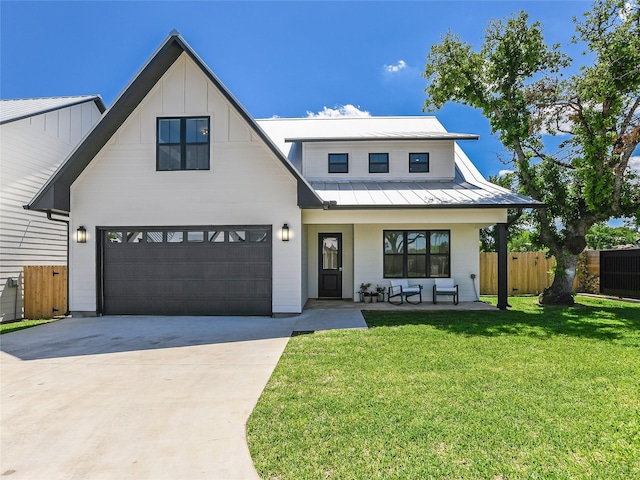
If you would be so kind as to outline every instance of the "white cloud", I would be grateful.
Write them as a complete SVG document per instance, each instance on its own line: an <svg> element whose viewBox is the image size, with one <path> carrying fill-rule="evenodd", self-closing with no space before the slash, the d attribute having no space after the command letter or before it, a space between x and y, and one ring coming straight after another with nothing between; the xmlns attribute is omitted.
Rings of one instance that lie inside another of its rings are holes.
<svg viewBox="0 0 640 480"><path fill-rule="evenodd" d="M407 64L404 60L400 60L394 65L384 65L384 67L385 71L391 73L395 73L407 68Z"/></svg>
<svg viewBox="0 0 640 480"><path fill-rule="evenodd" d="M640 156L634 156L629 159L628 167L633 171L633 172L639 175L640 175Z"/></svg>
<svg viewBox="0 0 640 480"><path fill-rule="evenodd" d="M512 170L507 169L503 169L498 172L498 177L503 177L509 174L511 174L515 172Z"/></svg>
<svg viewBox="0 0 640 480"><path fill-rule="evenodd" d="M625 4L623 8L619 11L619 16L621 20L621 21L626 22L633 13L634 7L633 3L628 1L629 2L625 2Z"/></svg>
<svg viewBox="0 0 640 480"><path fill-rule="evenodd" d="M328 118L351 117L370 117L371 115L369 111L360 110L360 108L350 104L340 106L333 108L323 107L323 109L317 113L307 111L307 118Z"/></svg>

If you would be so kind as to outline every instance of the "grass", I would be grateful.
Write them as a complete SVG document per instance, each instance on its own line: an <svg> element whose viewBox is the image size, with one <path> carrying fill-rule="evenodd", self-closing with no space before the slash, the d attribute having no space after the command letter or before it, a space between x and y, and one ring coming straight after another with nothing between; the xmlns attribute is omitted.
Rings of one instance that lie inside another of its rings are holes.
<svg viewBox="0 0 640 480"><path fill-rule="evenodd" d="M569 309L537 307L535 298L511 298L512 309L505 312L365 312L369 331L332 331L292 337L246 428L255 468L264 479L616 479L640 478L640 304L578 297L579 306Z"/></svg>
<svg viewBox="0 0 640 480"><path fill-rule="evenodd" d="M0 335L13 332L24 329L51 322L56 319L39 319L37 320L24 320L16 321L12 322L0 323Z"/></svg>

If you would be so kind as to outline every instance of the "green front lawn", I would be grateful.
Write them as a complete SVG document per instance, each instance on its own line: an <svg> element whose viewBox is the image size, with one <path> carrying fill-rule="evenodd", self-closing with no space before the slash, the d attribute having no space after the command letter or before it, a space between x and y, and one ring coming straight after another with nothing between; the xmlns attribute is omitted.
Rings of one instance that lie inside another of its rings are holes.
<svg viewBox="0 0 640 480"><path fill-rule="evenodd" d="M47 323L54 321L54 319L42 319L38 320L23 320L12 322L0 323L0 334L10 333L16 331Z"/></svg>
<svg viewBox="0 0 640 480"><path fill-rule="evenodd" d="M570 309L542 308L531 298L510 298L511 311L469 312L366 312L369 331L335 331L292 337L248 424L248 440L255 467L264 479L361 479L384 478L411 479L640 479L640 305L579 297L579 306Z"/></svg>

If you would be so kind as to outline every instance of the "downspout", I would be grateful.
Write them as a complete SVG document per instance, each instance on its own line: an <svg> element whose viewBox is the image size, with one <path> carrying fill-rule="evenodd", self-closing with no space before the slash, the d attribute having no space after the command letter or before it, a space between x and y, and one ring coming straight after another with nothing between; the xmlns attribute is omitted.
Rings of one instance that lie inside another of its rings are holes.
<svg viewBox="0 0 640 480"><path fill-rule="evenodd" d="M46 211L47 219L51 221L65 223L66 225L66 263L67 273L66 284L67 308L65 313L65 317L69 315L69 305L70 297L69 299L70 287L70 263L69 259L70 255L70 224L69 220L53 218L51 211Z"/></svg>

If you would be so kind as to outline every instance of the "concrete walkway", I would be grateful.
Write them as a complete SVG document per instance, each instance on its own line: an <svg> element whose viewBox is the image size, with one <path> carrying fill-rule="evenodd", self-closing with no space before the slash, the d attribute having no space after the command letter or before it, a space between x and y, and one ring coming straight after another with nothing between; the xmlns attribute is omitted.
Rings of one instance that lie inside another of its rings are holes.
<svg viewBox="0 0 640 480"><path fill-rule="evenodd" d="M294 330L313 331L335 328L367 328L360 311L314 310L297 317L281 318L255 317L126 317L72 318L0 336L1 395L0 400L0 477L11 479L92 479L258 479L249 454L245 434L246 422Z"/></svg>

